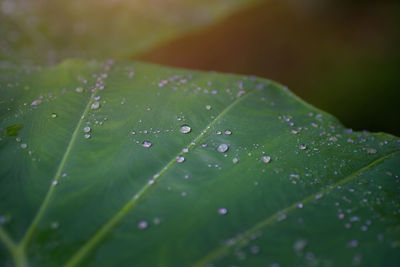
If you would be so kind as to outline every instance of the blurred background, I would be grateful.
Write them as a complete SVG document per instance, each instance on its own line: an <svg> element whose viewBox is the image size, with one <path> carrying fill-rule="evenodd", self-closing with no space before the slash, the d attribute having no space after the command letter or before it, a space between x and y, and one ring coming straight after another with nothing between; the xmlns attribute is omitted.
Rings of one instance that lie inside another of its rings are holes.
<svg viewBox="0 0 400 267"><path fill-rule="evenodd" d="M280 82L308 102L336 116L348 127L358 130L381 131L387 132L400 136L400 1L381 0L377 1L327 0L268 0L223 19L214 25L203 30L188 34L136 57L142 60L173 66L205 70L212 70L244 74L252 74Z"/></svg>
<svg viewBox="0 0 400 267"><path fill-rule="evenodd" d="M69 57L102 59L110 57L120 59L140 60L175 67L253 75L274 80L289 87L294 92L309 103L334 115L348 127L356 130L381 131L400 136L400 1L394 0L91 0L0 0L0 61L11 61L33 64L55 64Z"/></svg>

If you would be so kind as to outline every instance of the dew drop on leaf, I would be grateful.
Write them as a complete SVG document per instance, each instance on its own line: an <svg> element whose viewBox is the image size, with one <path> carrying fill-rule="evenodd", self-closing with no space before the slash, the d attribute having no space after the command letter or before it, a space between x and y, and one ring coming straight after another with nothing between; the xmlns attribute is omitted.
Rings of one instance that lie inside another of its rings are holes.
<svg viewBox="0 0 400 267"><path fill-rule="evenodd" d="M185 161L185 158L183 156L179 156L176 158L176 162L181 163Z"/></svg>
<svg viewBox="0 0 400 267"><path fill-rule="evenodd" d="M263 156L262 159L264 163L269 163L271 161L271 157L269 156Z"/></svg>
<svg viewBox="0 0 400 267"><path fill-rule="evenodd" d="M91 135L90 134L86 134L83 136L87 139L91 138Z"/></svg>
<svg viewBox="0 0 400 267"><path fill-rule="evenodd" d="M191 127L187 125L182 125L179 131L184 134L186 134L191 132Z"/></svg>
<svg viewBox="0 0 400 267"><path fill-rule="evenodd" d="M231 135L232 133L232 131L228 130L226 130L225 133L227 135Z"/></svg>
<svg viewBox="0 0 400 267"><path fill-rule="evenodd" d="M148 141L143 141L142 146L148 148L150 148L152 145L152 143Z"/></svg>
<svg viewBox="0 0 400 267"><path fill-rule="evenodd" d="M57 116L57 114L56 113L52 113L51 116L51 118L56 118Z"/></svg>
<svg viewBox="0 0 400 267"><path fill-rule="evenodd" d="M23 143L19 146L23 149L26 149L27 148L27 144L25 143Z"/></svg>
<svg viewBox="0 0 400 267"><path fill-rule="evenodd" d="M220 144L217 149L217 151L221 153L225 153L229 148L230 147L226 144Z"/></svg>
<svg viewBox="0 0 400 267"><path fill-rule="evenodd" d="M228 213L228 210L225 208L219 208L218 211L219 214L224 215Z"/></svg>
<svg viewBox="0 0 400 267"><path fill-rule="evenodd" d="M92 130L91 129L89 126L85 126L87 127L84 127L83 131L86 133L88 133Z"/></svg>
<svg viewBox="0 0 400 267"><path fill-rule="evenodd" d="M140 221L138 224L138 228L142 230L146 229L148 226L148 222L146 221Z"/></svg>
<svg viewBox="0 0 400 267"><path fill-rule="evenodd" d="M97 102L92 103L91 105L91 109L95 109L93 110L99 109L100 105L100 103L96 101Z"/></svg>

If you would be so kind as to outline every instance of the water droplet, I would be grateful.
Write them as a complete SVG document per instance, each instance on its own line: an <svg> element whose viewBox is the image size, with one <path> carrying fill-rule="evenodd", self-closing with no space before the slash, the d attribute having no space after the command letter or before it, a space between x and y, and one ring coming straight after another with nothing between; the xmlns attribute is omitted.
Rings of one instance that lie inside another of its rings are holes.
<svg viewBox="0 0 400 267"><path fill-rule="evenodd" d="M271 157L269 156L263 156L262 159L264 163L269 163L271 161Z"/></svg>
<svg viewBox="0 0 400 267"><path fill-rule="evenodd" d="M23 143L19 146L23 149L26 149L27 148L27 144L25 143Z"/></svg>
<svg viewBox="0 0 400 267"><path fill-rule="evenodd" d="M226 144L220 144L217 149L217 151L221 153L225 153L227 150L228 152L229 146Z"/></svg>
<svg viewBox="0 0 400 267"><path fill-rule="evenodd" d="M302 252L307 245L307 241L305 240L298 240L294 243L293 247L294 251L298 253Z"/></svg>
<svg viewBox="0 0 400 267"><path fill-rule="evenodd" d="M52 113L51 116L51 118L56 118L57 116L57 114L56 113Z"/></svg>
<svg viewBox="0 0 400 267"><path fill-rule="evenodd" d="M89 126L85 126L87 127L84 127L83 131L86 133L88 133L92 130L91 129Z"/></svg>
<svg viewBox="0 0 400 267"><path fill-rule="evenodd" d="M176 162L181 163L185 161L185 158L183 156L179 156L176 158Z"/></svg>
<svg viewBox="0 0 400 267"><path fill-rule="evenodd" d="M373 148L367 148L367 153L370 154L376 154L377 152L377 150Z"/></svg>
<svg viewBox="0 0 400 267"><path fill-rule="evenodd" d="M205 109L206 107L206 110L211 110L213 108L209 105L206 105Z"/></svg>
<svg viewBox="0 0 400 267"><path fill-rule="evenodd" d="M226 130L225 133L227 135L231 135L232 133L230 130Z"/></svg>
<svg viewBox="0 0 400 267"><path fill-rule="evenodd" d="M305 150L307 148L306 145L301 144L299 147L301 150Z"/></svg>
<svg viewBox="0 0 400 267"><path fill-rule="evenodd" d="M142 144L143 147L150 148L152 145L152 143L148 141L143 141Z"/></svg>
<svg viewBox="0 0 400 267"><path fill-rule="evenodd" d="M186 134L191 132L191 127L187 125L182 125L179 131L184 134Z"/></svg>
<svg viewBox="0 0 400 267"><path fill-rule="evenodd" d="M92 103L91 108L91 109L95 109L93 110L99 109L100 105L100 103L96 101L97 102Z"/></svg>
<svg viewBox="0 0 400 267"><path fill-rule="evenodd" d="M299 203L298 206L298 208L303 208L303 204L301 203Z"/></svg>
<svg viewBox="0 0 400 267"><path fill-rule="evenodd" d="M292 135L293 134L297 134L299 132L295 130L291 130Z"/></svg>
<svg viewBox="0 0 400 267"><path fill-rule="evenodd" d="M82 93L83 92L83 88L79 87L74 90L78 93Z"/></svg>
<svg viewBox="0 0 400 267"><path fill-rule="evenodd" d="M135 135L137 133L134 131L129 132L133 135Z"/></svg>
<svg viewBox="0 0 400 267"><path fill-rule="evenodd" d="M141 230L143 230L147 228L148 226L148 222L146 221L140 221L138 224L138 228Z"/></svg>
<svg viewBox="0 0 400 267"><path fill-rule="evenodd" d="M216 131L217 136L218 135L221 135L222 133L222 132L218 130L219 131Z"/></svg>
<svg viewBox="0 0 400 267"><path fill-rule="evenodd" d="M252 246L250 249L251 253L256 254L258 254L260 252L260 248L257 246Z"/></svg>
<svg viewBox="0 0 400 267"><path fill-rule="evenodd" d="M239 159L235 157L235 158L232 159L232 161L234 164L238 163Z"/></svg>
<svg viewBox="0 0 400 267"><path fill-rule="evenodd" d="M184 153L188 153L189 152L188 148L183 148L182 151Z"/></svg>
<svg viewBox="0 0 400 267"><path fill-rule="evenodd" d="M353 248L357 247L359 243L358 242L357 240L352 240L348 242L347 245L348 247Z"/></svg>
<svg viewBox="0 0 400 267"><path fill-rule="evenodd" d="M55 186L59 183L58 182L57 180L53 180L52 185Z"/></svg>
<svg viewBox="0 0 400 267"><path fill-rule="evenodd" d="M59 222L52 222L51 224L51 228L54 229L58 229L59 227Z"/></svg>
<svg viewBox="0 0 400 267"><path fill-rule="evenodd" d="M224 215L228 213L228 210L225 208L219 208L218 211L219 214Z"/></svg>
<svg viewBox="0 0 400 267"><path fill-rule="evenodd" d="M87 139L91 138L91 135L89 134L85 134L84 137L85 138Z"/></svg>

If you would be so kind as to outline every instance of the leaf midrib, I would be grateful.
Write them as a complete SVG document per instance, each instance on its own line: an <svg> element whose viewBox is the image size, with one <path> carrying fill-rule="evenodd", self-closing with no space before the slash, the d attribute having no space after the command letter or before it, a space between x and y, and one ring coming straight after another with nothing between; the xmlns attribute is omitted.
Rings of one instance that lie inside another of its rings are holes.
<svg viewBox="0 0 400 267"><path fill-rule="evenodd" d="M138 200L146 193L151 186L155 185L156 181L160 179L166 172L170 170L172 166L176 164L176 157L184 155L183 149L181 149L179 153L174 156L160 171L156 173L157 175L152 177L153 183L147 183L119 210L111 218L70 258L64 266L69 267L76 266L101 240L108 232L112 230L114 226L120 222L135 205ZM263 89L253 89L237 99L231 103L225 108L201 131L199 135L194 138L185 148L189 150L198 144L201 139L209 134L209 130L227 113L235 106L249 96L257 91L261 91Z"/></svg>
<svg viewBox="0 0 400 267"><path fill-rule="evenodd" d="M292 212L297 209L300 203L304 205L315 199L317 195L322 194L322 195L328 193L335 188L342 185L346 184L351 181L360 174L369 169L381 163L385 160L389 158L393 157L400 153L400 151L394 151L379 158L375 160L345 177L336 183L332 185L327 186L323 188L317 192L310 195L296 202L291 205L276 212L270 216L260 222L256 224L252 227L244 231L242 235L235 240L232 245L229 244L217 247L195 263L192 265L195 267L200 267L212 262L214 260L228 253L231 248L245 244L252 234L261 229L270 225L277 220L279 216L283 214L287 215L288 213Z"/></svg>
<svg viewBox="0 0 400 267"><path fill-rule="evenodd" d="M51 183L46 195L32 221L21 240L19 243L15 243L3 229L2 227L0 230L0 237L6 245L13 257L15 262L16 266L25 266L26 262L25 255L25 251L26 247L30 241L38 225L41 220L43 215L46 210L53 195L55 188L55 184L53 184L54 181L58 182L62 172L77 138L79 131L86 116L90 109L90 107L98 90L95 86L95 89L90 95L87 103L72 134L69 142L61 160L58 166L55 174L51 180ZM107 74L111 68L111 63L108 70L103 72Z"/></svg>

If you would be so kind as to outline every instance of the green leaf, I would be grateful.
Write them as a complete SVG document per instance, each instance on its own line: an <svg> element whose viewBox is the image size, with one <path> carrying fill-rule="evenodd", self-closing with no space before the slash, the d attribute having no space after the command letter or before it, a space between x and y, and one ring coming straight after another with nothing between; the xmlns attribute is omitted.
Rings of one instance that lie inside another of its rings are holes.
<svg viewBox="0 0 400 267"><path fill-rule="evenodd" d="M34 266L202 266L212 262L215 266L244 266L315 266L347 266L351 265L394 266L400 263L400 184L400 139L384 133L353 132L345 128L333 117L307 104L276 83L252 77L181 70L140 63L117 61L101 62L70 60L51 68L23 68L9 64L0 65L1 132L21 124L16 136L2 135L0 143L0 259L1 265Z"/></svg>
<svg viewBox="0 0 400 267"><path fill-rule="evenodd" d="M16 62L23 60L27 61L51 63L57 62L61 59L73 57L98 58L126 58L148 50L160 42L171 39L178 35L203 27L239 9L252 4L258 0L185 0L153 1L129 0L88 0L84 1L78 0L61 1L45 0L5 0L0 2L0 34L2 38L0 45L0 59Z"/></svg>

